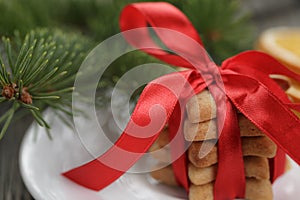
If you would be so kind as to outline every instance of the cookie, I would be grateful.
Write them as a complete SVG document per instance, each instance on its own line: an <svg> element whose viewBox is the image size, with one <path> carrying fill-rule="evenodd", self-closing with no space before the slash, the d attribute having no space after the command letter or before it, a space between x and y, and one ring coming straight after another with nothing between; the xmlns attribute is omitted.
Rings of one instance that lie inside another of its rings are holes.
<svg viewBox="0 0 300 200"><path fill-rule="evenodd" d="M206 167L210 166L217 163L218 161L218 149L216 143L215 145L216 140L209 140L211 141L199 142L193 142L189 148L188 151L188 157L191 163L192 163L197 167L203 168ZM271 158L275 156L277 149L277 147L275 143L267 137L265 136L261 136L259 137L245 137L241 138L242 140L242 151L244 156L256 156L260 157ZM200 151L201 147L203 149ZM203 147L201 146L204 145Z"/></svg>
<svg viewBox="0 0 300 200"><path fill-rule="evenodd" d="M251 178L247 178L246 181L246 191L245 198L249 200L272 200L273 198L272 186L270 181L268 180L259 180ZM213 195L214 191L214 182L209 183L204 185L198 186L192 184L190 187L189 198L189 200L212 200L214 199Z"/></svg>
<svg viewBox="0 0 300 200"><path fill-rule="evenodd" d="M251 156L247 157L244 157L244 161L245 175L246 177L251 178L252 177L258 179L268 179L270 178L269 169L268 159L266 158L256 157ZM217 173L218 168L218 164L213 165L205 168L198 168L194 166L194 165L190 163L188 169L188 175L191 182L195 185L202 185L215 181Z"/></svg>
<svg viewBox="0 0 300 200"><path fill-rule="evenodd" d="M178 184L175 177L172 166L170 164L169 166L161 168L157 170L151 172L150 175L155 179L160 182L164 183L171 186L177 186Z"/></svg>
<svg viewBox="0 0 300 200"><path fill-rule="evenodd" d="M204 185L211 182L215 181L218 169L218 165L216 164L208 167L202 168L198 168L193 165L194 164L189 163L188 169L188 173L189 179L193 185Z"/></svg>
<svg viewBox="0 0 300 200"><path fill-rule="evenodd" d="M193 142L189 148L188 151L188 157L190 161L194 166L202 168L211 166L212 165L217 163L218 161L218 150L216 145L215 144L216 141L207 141L203 142ZM200 150L202 146L202 150L200 152Z"/></svg>
<svg viewBox="0 0 300 200"><path fill-rule="evenodd" d="M217 110L215 102L213 98L208 90L205 90L200 93L192 97L191 97L186 106L187 115L188 119L191 123L196 123L210 120L211 119L216 118L216 112Z"/></svg>
<svg viewBox="0 0 300 200"><path fill-rule="evenodd" d="M209 183L204 185L198 186L191 184L189 194L189 200L213 200L214 198L213 192L214 190L214 183Z"/></svg>
<svg viewBox="0 0 300 200"><path fill-rule="evenodd" d="M238 116L239 127L240 129L240 133L242 137L250 137L265 136L265 134L259 129L247 118L244 115L240 114Z"/></svg>
<svg viewBox="0 0 300 200"><path fill-rule="evenodd" d="M244 161L245 171L245 176L249 178L264 179L268 180L269 178L270 180L269 162L267 158L252 156L245 156L243 157Z"/></svg>
<svg viewBox="0 0 300 200"><path fill-rule="evenodd" d="M212 120L206 121L199 123L192 123L188 120L185 120L183 130L185 139L188 141L201 141L213 139L217 139L217 125L216 120Z"/></svg>
<svg viewBox="0 0 300 200"><path fill-rule="evenodd" d="M277 149L277 145L270 139L266 136L262 136L264 137L243 137L242 140L242 147L243 155L246 156L254 156L263 157L272 158L276 155Z"/></svg>
<svg viewBox="0 0 300 200"><path fill-rule="evenodd" d="M198 123L191 123L187 118L184 123L184 135L186 140L189 141L202 141L212 139L217 139L218 134L217 131L217 124L216 119L214 119ZM260 130L249 120L244 116L244 115L240 114L238 116L238 120L240 129L240 133L242 137L249 137L264 136L264 133Z"/></svg>
<svg viewBox="0 0 300 200"><path fill-rule="evenodd" d="M157 141L149 148L148 152L149 151L150 152L152 157L161 162L166 163L171 163L171 155L170 148L166 147L161 147Z"/></svg>
<svg viewBox="0 0 300 200"><path fill-rule="evenodd" d="M272 184L271 184L270 180L259 180L251 178L250 179L246 179L246 199L253 200L272 200L273 198Z"/></svg>
<svg viewBox="0 0 300 200"><path fill-rule="evenodd" d="M160 147L166 146L170 142L168 129L166 126L159 135L158 139L157 140L158 143Z"/></svg>

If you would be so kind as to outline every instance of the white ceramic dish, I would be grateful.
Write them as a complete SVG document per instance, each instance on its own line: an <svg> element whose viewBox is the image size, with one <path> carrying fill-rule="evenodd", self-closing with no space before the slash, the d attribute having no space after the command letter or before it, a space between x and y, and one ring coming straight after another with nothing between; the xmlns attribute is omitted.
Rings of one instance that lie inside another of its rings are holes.
<svg viewBox="0 0 300 200"><path fill-rule="evenodd" d="M91 200L172 200L186 199L187 198L183 190L179 188L173 188L159 184L154 181L146 174L126 174L118 180L100 192L96 192L82 187L63 177L60 173L66 170L79 165L93 158L86 150L73 131L65 126L59 119L53 119L53 124L52 129L53 141L49 140L43 128L37 128L35 132L34 127L30 128L24 138L20 153L20 168L23 179L27 187L36 200L82 200L86 199ZM292 163L292 169L277 181L274 185L275 200L294 200L299 199L300 193L300 168L294 163ZM53 118L53 115L48 114L47 118ZM140 163L134 167L139 167ZM37 134L36 140L35 138L35 133Z"/></svg>

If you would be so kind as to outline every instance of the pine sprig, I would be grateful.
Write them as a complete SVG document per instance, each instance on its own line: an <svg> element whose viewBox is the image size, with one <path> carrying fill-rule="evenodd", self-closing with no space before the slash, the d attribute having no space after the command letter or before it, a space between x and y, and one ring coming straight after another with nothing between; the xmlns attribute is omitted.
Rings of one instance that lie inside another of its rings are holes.
<svg viewBox="0 0 300 200"><path fill-rule="evenodd" d="M27 34L21 45L11 42L9 38L2 37L2 43L4 47L4 51L0 56L0 87L1 91L0 103L10 102L11 108L0 118L0 123L4 123L0 136L2 138L13 118L15 112L20 109L24 109L30 112L38 124L48 129L50 128L49 124L44 120L41 112L47 107L51 107L69 115L73 114L70 112L72 96L73 85L77 71L91 46L90 42L82 36L75 34L66 34L58 30L52 31L45 29L38 29Z"/></svg>

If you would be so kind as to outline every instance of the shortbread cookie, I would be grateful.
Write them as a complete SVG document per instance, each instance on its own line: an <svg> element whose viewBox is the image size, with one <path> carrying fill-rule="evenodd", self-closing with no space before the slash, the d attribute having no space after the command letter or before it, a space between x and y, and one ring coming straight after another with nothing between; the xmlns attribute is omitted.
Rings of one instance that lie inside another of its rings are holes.
<svg viewBox="0 0 300 200"><path fill-rule="evenodd" d="M270 181L268 180L259 180L251 178L247 178L246 181L246 191L245 198L248 200L271 200L273 199L272 186ZM198 186L192 184L190 187L189 198L189 200L212 200L215 198L213 197L214 191L214 182L209 183L204 185Z"/></svg>
<svg viewBox="0 0 300 200"><path fill-rule="evenodd" d="M191 123L187 118L184 123L184 135L186 140L189 141L202 141L212 139L217 139L218 134L217 131L217 124L216 119L214 119L198 123ZM261 131L252 123L244 116L240 113L238 116L240 131L241 136L244 137L249 137L264 136L265 134Z"/></svg>
<svg viewBox="0 0 300 200"><path fill-rule="evenodd" d="M179 185L178 184L175 177L172 166L170 164L169 166L161 168L157 170L151 172L150 175L155 179L159 181L168 185L175 186Z"/></svg>
<svg viewBox="0 0 300 200"><path fill-rule="evenodd" d="M168 129L167 127L163 129L161 133L160 133L158 138L157 141L160 147L167 146L165 145L169 144L170 140Z"/></svg>
<svg viewBox="0 0 300 200"><path fill-rule="evenodd" d="M269 169L268 159L266 158L256 157L251 156L247 157L244 157L244 162L245 176L249 178L254 177L252 178L261 179L268 179L270 178ZM213 165L209 167L203 168L198 168L194 166L194 165L190 163L188 169L188 175L191 182L195 185L202 185L215 181L217 173L218 168L218 164Z"/></svg>
<svg viewBox="0 0 300 200"><path fill-rule="evenodd" d="M272 184L271 184L270 180L259 180L251 178L250 179L246 179L246 199L251 200L272 200L273 198Z"/></svg>
<svg viewBox="0 0 300 200"><path fill-rule="evenodd" d="M246 156L255 156L262 157L273 158L276 154L277 149L277 145L270 139L266 136L262 136L264 137L243 137L242 140L242 145L243 155Z"/></svg>
<svg viewBox="0 0 300 200"><path fill-rule="evenodd" d="M161 162L165 163L169 163L171 162L171 158L170 147L165 145L168 145L170 141L169 140L169 133L167 127L163 129L158 138L148 150L154 158Z"/></svg>
<svg viewBox="0 0 300 200"><path fill-rule="evenodd" d="M211 166L212 165L217 163L218 161L218 151L216 143L216 141L206 141L204 142L193 142L189 148L188 151L188 157L190 161L194 166L202 168ZM203 149L200 148L203 147Z"/></svg>
<svg viewBox="0 0 300 200"><path fill-rule="evenodd" d="M216 164L208 167L202 168L198 168L193 165L194 164L189 163L188 169L188 173L189 179L193 185L204 185L211 182L215 181L218 169L218 165Z"/></svg>
<svg viewBox="0 0 300 200"><path fill-rule="evenodd" d="M183 133L184 131L184 136L187 141L201 141L213 139L217 139L217 125L216 120L210 120L199 123L192 123L188 120L185 120L184 124Z"/></svg>
<svg viewBox="0 0 300 200"><path fill-rule="evenodd" d="M238 116L239 127L240 129L240 133L242 137L249 137L264 136L265 134L259 129L247 118L244 115L240 114Z"/></svg>
<svg viewBox="0 0 300 200"><path fill-rule="evenodd" d="M215 102L213 98L208 90L205 90L200 93L192 97L191 98L188 102L186 106L187 114L188 118L191 123L196 123L210 120L211 119L216 118L216 106Z"/></svg>
<svg viewBox="0 0 300 200"><path fill-rule="evenodd" d="M153 157L154 158L159 161L165 163L171 163L171 155L170 148L166 147L162 147L157 143L159 142L155 142L149 149L148 151L150 152Z"/></svg>
<svg viewBox="0 0 300 200"><path fill-rule="evenodd" d="M218 147L217 149L216 141L212 140L208 141L202 142L193 142L189 148L188 153L188 157L191 163L192 163L197 167L203 168L206 167L210 166L217 163L218 161ZM254 156L270 158L274 157L276 153L277 147L275 143L267 137L266 136L263 136L259 137L245 137L241 138L242 140L242 151L244 156ZM207 147L203 149L206 151L201 150L201 148L203 144ZM207 149L211 150L207 155Z"/></svg>
<svg viewBox="0 0 300 200"><path fill-rule="evenodd" d="M269 162L267 158L252 156L245 156L243 157L244 161L245 171L245 176L249 178L262 179L266 179L266 180L270 179Z"/></svg>
<svg viewBox="0 0 300 200"><path fill-rule="evenodd" d="M199 186L198 186L191 184L189 194L189 200L213 200L214 198L214 182Z"/></svg>

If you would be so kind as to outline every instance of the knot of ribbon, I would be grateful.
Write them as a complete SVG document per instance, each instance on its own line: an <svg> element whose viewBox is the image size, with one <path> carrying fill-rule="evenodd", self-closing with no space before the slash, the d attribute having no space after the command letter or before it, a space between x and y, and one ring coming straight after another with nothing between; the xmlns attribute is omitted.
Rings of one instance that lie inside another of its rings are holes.
<svg viewBox="0 0 300 200"><path fill-rule="evenodd" d="M218 143L218 171L214 187L214 199L221 200L239 198L245 198L245 178L240 133L237 118L237 109L278 145L278 149L276 157L270 160L271 168L271 176L273 181L284 172L285 153L300 164L300 121L291 109L300 111L300 106L291 102L285 93L275 81L269 77L274 74L286 76L300 82L300 77L286 68L272 57L264 53L256 51L247 51L225 60L219 68L203 50L203 44L196 30L184 14L171 4L160 2L155 3L137 3L126 6L123 11L120 18L120 26L124 36L130 44L169 64L181 67L188 68L188 70L168 74L149 83L142 93L127 126L115 145L97 159L63 173L63 175L83 186L97 191L103 189L124 174L149 148L155 142L164 126L168 123L171 139L179 135L171 147L172 157L174 152L182 150L184 146L181 123L184 113L185 103L192 96L208 88L217 105ZM176 157L173 167L177 181L188 191L189 185L187 170L186 155L182 154ZM144 29L150 25L160 40L172 53L164 50L155 43L149 32ZM152 122L156 124L157 128L133 129L137 124L145 127ZM158 109L151 115L151 109L156 105L160 105L164 112ZM119 163L118 168L106 163ZM153 48L141 48L145 44ZM151 121L151 116L160 119ZM135 30L133 35L131 30ZM183 103L179 101L183 98Z"/></svg>
<svg viewBox="0 0 300 200"><path fill-rule="evenodd" d="M202 78L207 82L210 81L214 82L216 84L220 84L218 83L223 82L221 75L223 72L222 68L218 67L215 63L211 61L212 62L207 63L206 68L200 70Z"/></svg>

